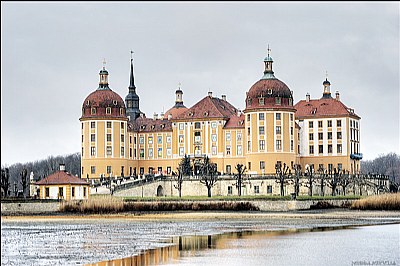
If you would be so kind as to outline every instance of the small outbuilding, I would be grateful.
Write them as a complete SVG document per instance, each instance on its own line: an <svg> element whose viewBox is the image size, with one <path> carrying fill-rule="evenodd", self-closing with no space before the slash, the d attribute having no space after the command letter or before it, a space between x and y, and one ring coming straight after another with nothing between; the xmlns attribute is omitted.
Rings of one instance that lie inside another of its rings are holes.
<svg viewBox="0 0 400 266"><path fill-rule="evenodd" d="M88 199L90 195L90 184L84 180L67 172L64 164L60 164L60 170L35 183L39 188L39 199L61 199L69 201L70 200L77 200Z"/></svg>

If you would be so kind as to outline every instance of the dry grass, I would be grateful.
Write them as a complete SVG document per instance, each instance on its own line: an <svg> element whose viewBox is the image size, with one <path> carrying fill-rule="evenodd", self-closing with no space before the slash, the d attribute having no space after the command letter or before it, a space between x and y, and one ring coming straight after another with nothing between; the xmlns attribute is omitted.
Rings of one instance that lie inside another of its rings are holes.
<svg viewBox="0 0 400 266"><path fill-rule="evenodd" d="M175 202L156 201L152 202L124 202L123 199L109 196L104 196L100 197L94 197L88 200L82 201L76 201L64 202L61 204L60 211L63 212L87 214L101 214L125 212L131 212L154 211L158 212L169 211L205 211L203 210L212 211L255 211L259 209L249 202L231 201L220 201L198 202L189 201Z"/></svg>
<svg viewBox="0 0 400 266"><path fill-rule="evenodd" d="M352 209L369 210L400 210L400 193L393 193L391 194L384 194L372 196L354 201L351 206Z"/></svg>

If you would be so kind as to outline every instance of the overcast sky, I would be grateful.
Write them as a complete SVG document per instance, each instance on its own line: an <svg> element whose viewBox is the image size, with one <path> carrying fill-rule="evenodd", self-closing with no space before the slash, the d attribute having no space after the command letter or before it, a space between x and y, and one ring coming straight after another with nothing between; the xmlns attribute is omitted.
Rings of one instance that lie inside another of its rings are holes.
<svg viewBox="0 0 400 266"><path fill-rule="evenodd" d="M353 109L361 118L361 151L367 160L391 152L399 153L399 2L218 2L13 2L1 1L1 166L44 159L49 156L66 155L80 151L81 139L80 120L82 104L85 97L98 88L99 72L105 59L109 77L110 88L124 99L128 92L130 68L130 50L134 51L135 83L140 100L140 109L149 117L167 110L174 105L175 92L180 82L185 106L190 107L212 91L214 96L227 95L227 100L242 111L245 107L245 95L252 85L263 76L263 62L269 43L275 76L293 89L295 104L309 93L312 99L321 98L327 70L332 93L338 90L345 105Z"/></svg>

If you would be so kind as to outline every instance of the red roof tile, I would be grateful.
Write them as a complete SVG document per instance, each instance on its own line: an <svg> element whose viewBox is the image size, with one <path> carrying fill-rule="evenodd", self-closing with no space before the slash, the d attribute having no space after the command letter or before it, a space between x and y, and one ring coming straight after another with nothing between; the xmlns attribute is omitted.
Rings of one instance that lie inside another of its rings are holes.
<svg viewBox="0 0 400 266"><path fill-rule="evenodd" d="M37 185L54 185L65 184L84 185L90 185L85 180L70 174L70 173L63 171L58 171L35 183Z"/></svg>
<svg viewBox="0 0 400 266"><path fill-rule="evenodd" d="M226 129L233 128L244 128L244 114L242 114L239 116L235 115L231 116L227 123L226 123L224 128Z"/></svg>
<svg viewBox="0 0 400 266"><path fill-rule="evenodd" d="M360 117L356 114L355 114L353 109L346 107L342 102L337 100L333 98L322 98L315 100L309 100L308 103L305 99L300 101L294 106L297 110L295 115L297 119L318 117L347 116L352 116L359 119Z"/></svg>
<svg viewBox="0 0 400 266"><path fill-rule="evenodd" d="M128 129L129 131L140 132L153 132L168 131L172 131L172 123L170 120L166 119L154 119L142 117L138 117L133 123L129 123L128 125Z"/></svg>

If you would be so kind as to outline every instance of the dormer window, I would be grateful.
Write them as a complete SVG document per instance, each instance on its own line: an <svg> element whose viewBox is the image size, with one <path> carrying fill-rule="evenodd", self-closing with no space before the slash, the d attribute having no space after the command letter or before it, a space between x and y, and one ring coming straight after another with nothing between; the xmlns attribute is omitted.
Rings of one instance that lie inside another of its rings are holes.
<svg viewBox="0 0 400 266"><path fill-rule="evenodd" d="M268 94L271 95L272 95L272 89L268 89Z"/></svg>
<svg viewBox="0 0 400 266"><path fill-rule="evenodd" d="M250 98L249 97L247 101L248 105L251 105L252 103L252 99Z"/></svg>
<svg viewBox="0 0 400 266"><path fill-rule="evenodd" d="M114 100L113 103L115 105L117 105L117 100Z"/></svg>
<svg viewBox="0 0 400 266"><path fill-rule="evenodd" d="M124 113L124 109L122 108L120 108L120 115L123 115Z"/></svg>
<svg viewBox="0 0 400 266"><path fill-rule="evenodd" d="M276 105L281 105L281 97L275 97L275 101Z"/></svg>
<svg viewBox="0 0 400 266"><path fill-rule="evenodd" d="M265 98L261 97L259 99L259 105L264 105L264 99Z"/></svg>
<svg viewBox="0 0 400 266"><path fill-rule="evenodd" d="M292 106L293 104L293 99L291 98L289 98L289 106Z"/></svg>
<svg viewBox="0 0 400 266"><path fill-rule="evenodd" d="M107 107L106 110L106 114L111 114L111 107Z"/></svg>
<svg viewBox="0 0 400 266"><path fill-rule="evenodd" d="M91 105L90 104L90 100L87 100L86 103L87 106Z"/></svg>
<svg viewBox="0 0 400 266"><path fill-rule="evenodd" d="M91 108L91 113L92 115L96 114L96 108L92 107L94 108Z"/></svg>

